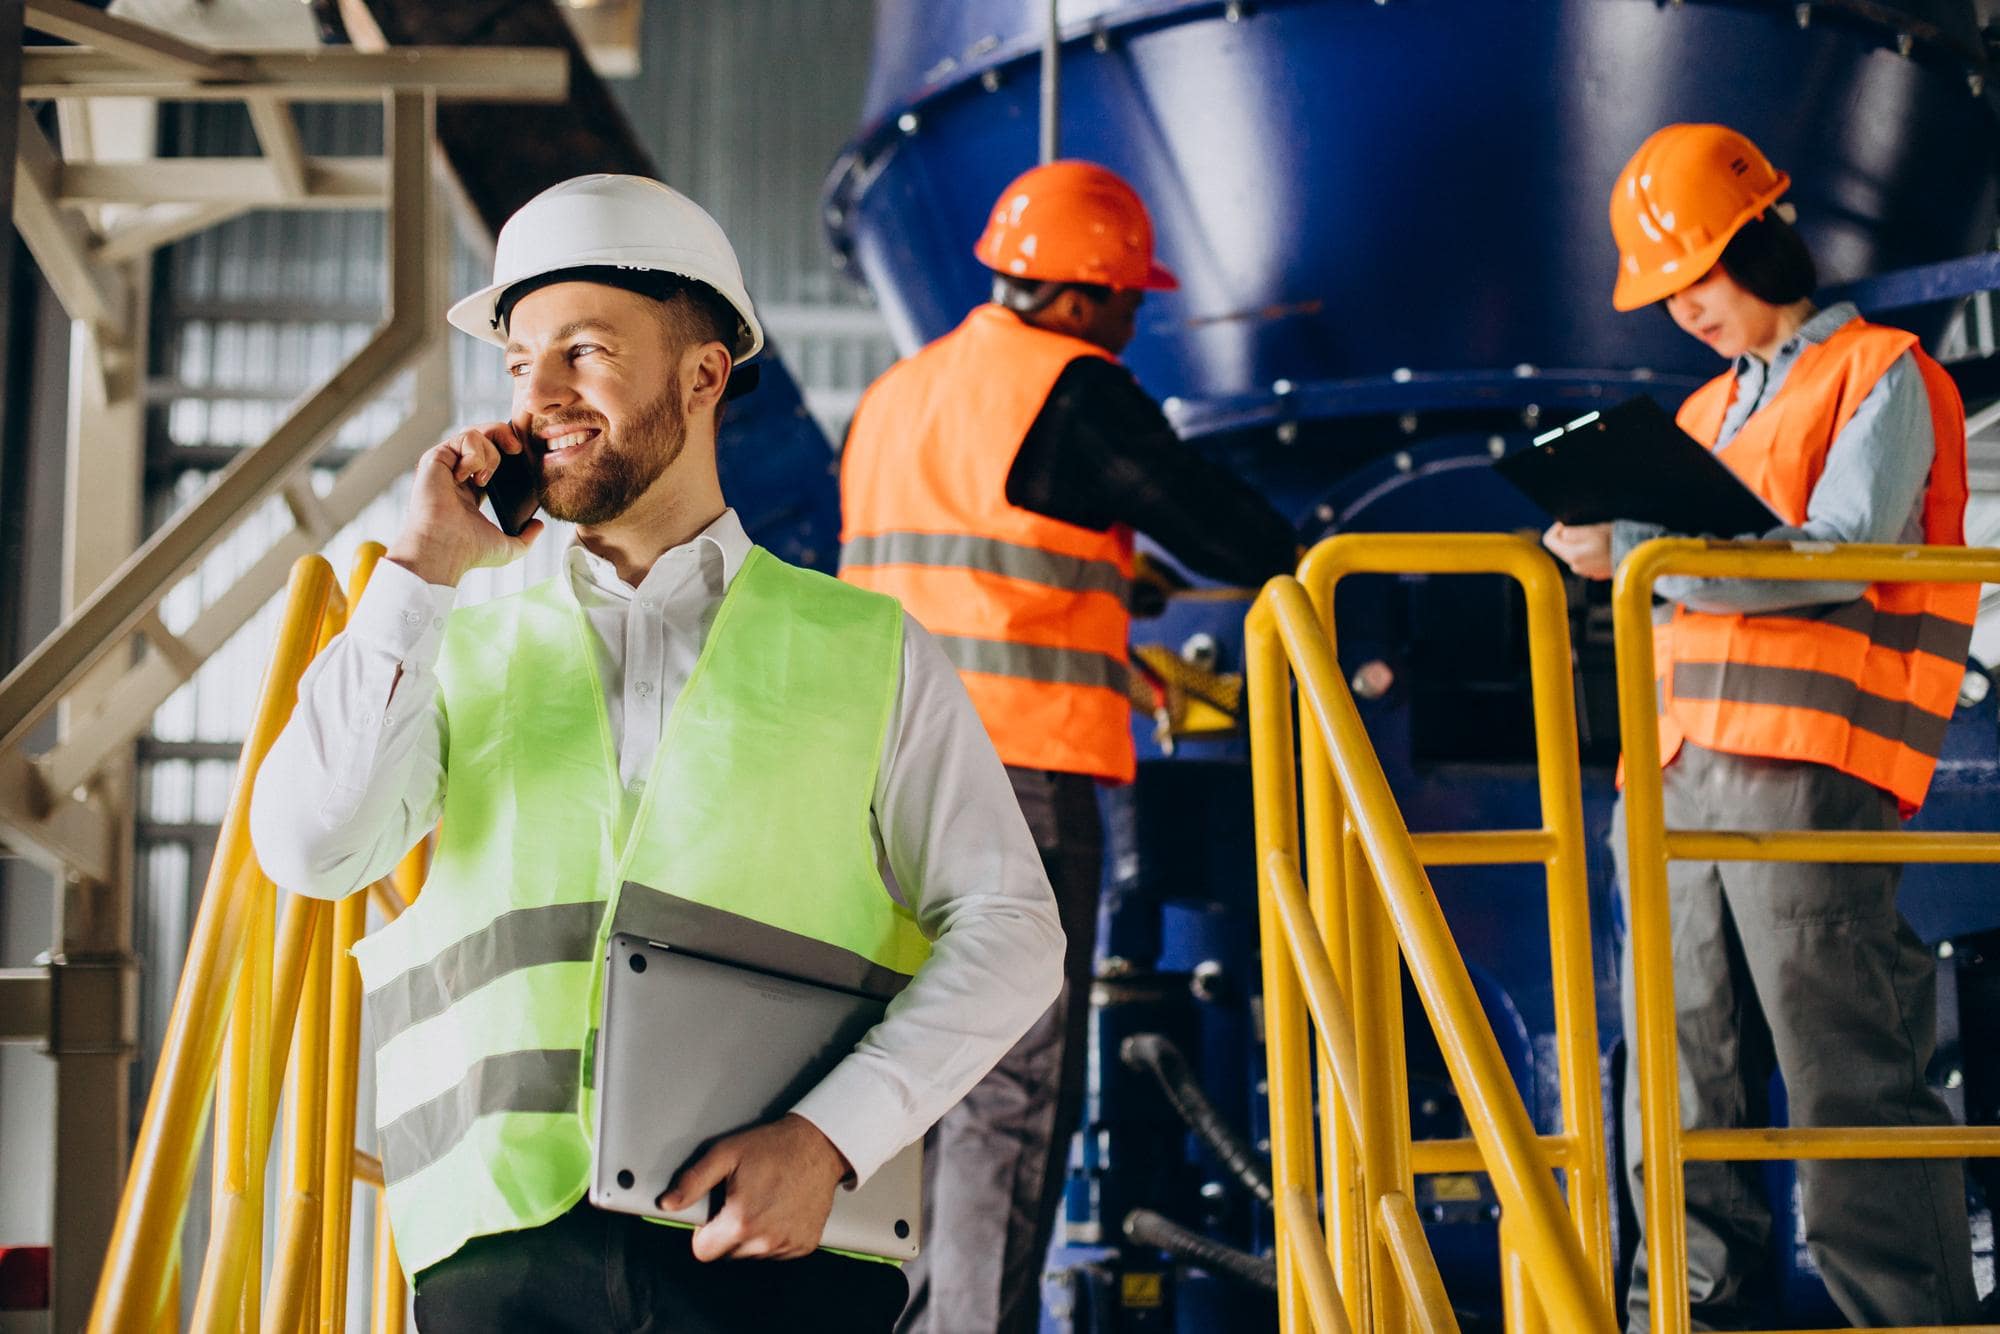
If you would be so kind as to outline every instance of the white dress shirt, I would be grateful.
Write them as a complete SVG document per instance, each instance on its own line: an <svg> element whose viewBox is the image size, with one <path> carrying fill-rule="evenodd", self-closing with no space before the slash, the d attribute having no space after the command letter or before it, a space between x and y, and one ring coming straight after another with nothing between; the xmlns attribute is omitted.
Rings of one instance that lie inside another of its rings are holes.
<svg viewBox="0 0 2000 1334"><path fill-rule="evenodd" d="M1064 939L1044 867L999 760L950 662L923 629L905 615L901 681L872 801L876 857L891 895L907 905L934 946L932 955L873 1031L793 1109L824 1132L863 1180L957 1102L1052 1002L1060 985ZM265 871L286 890L327 899L348 895L379 879L439 820L446 794L447 725L433 669L455 593L385 560L379 565L346 630L304 673L294 714L264 762L250 812L254 845ZM589 619L631 819L669 712L687 681L726 590L752 546L732 509L691 542L665 552L635 589L609 563L575 544L564 553L564 570Z"/></svg>

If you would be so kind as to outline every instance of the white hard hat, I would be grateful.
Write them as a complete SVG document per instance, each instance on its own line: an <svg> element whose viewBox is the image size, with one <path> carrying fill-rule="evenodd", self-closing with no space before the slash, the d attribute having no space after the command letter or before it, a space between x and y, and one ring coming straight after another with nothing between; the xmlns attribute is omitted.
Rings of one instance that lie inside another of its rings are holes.
<svg viewBox="0 0 2000 1334"><path fill-rule="evenodd" d="M661 182L635 175L591 174L566 180L538 194L509 218L498 235L492 283L453 305L446 316L454 327L490 343L505 345L497 308L502 294L525 280L576 268L605 267L673 274L705 284L737 312L742 326L732 352L739 363L755 356L764 346L764 335L747 292L735 253L719 225L698 204Z"/></svg>

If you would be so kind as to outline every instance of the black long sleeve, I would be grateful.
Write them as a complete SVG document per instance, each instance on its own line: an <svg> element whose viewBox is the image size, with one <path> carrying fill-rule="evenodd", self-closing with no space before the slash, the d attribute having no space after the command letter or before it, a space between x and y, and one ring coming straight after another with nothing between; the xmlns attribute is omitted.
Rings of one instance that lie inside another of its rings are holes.
<svg viewBox="0 0 2000 1334"><path fill-rule="evenodd" d="M1055 519L1099 531L1122 522L1150 537L1197 574L1251 588L1295 566L1297 538L1291 524L1243 481L1199 454L1175 435L1159 408L1122 365L1101 358L1082 357L1065 367L1019 450L1005 485L1008 502Z"/></svg>

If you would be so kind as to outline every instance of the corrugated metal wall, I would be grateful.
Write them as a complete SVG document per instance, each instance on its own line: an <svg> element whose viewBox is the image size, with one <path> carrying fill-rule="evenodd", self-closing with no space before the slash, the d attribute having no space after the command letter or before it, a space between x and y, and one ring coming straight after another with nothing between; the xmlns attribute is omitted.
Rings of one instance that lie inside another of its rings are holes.
<svg viewBox="0 0 2000 1334"><path fill-rule="evenodd" d="M674 0L646 10L641 75L611 85L665 180L709 208L731 238L762 316L815 415L832 439L839 440L860 391L894 359L894 348L866 290L838 273L822 238L817 197L827 170L858 122L873 30L873 5L866 0Z"/></svg>

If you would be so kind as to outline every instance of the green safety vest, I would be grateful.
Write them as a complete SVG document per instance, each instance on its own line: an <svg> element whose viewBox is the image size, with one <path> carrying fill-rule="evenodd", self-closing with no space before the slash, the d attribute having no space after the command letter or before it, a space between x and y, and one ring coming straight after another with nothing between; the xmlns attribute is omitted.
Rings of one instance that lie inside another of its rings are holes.
<svg viewBox="0 0 2000 1334"><path fill-rule="evenodd" d="M628 835L622 833L625 800L586 619L566 576L450 616L437 669L448 726L447 787L440 836L426 887L408 911L355 947L376 1055L378 1133L388 1207L401 1260L410 1275L451 1255L471 1237L539 1226L569 1210L587 1191L593 1122L590 1071L606 941L614 930L646 935L672 897L704 903L839 947L898 974L914 974L930 950L911 913L890 896L876 866L869 809L901 671L902 613L894 601L788 565L756 547L730 585L692 674L670 715Z"/></svg>

